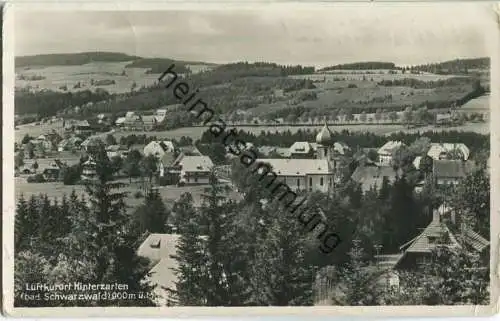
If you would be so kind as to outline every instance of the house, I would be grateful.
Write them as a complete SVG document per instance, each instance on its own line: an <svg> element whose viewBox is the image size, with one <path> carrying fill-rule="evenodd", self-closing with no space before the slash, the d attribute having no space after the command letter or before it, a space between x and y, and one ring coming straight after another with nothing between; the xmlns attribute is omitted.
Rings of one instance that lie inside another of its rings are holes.
<svg viewBox="0 0 500 321"><path fill-rule="evenodd" d="M444 114L436 114L436 125L441 126L451 125L453 122L453 118L451 113L448 113Z"/></svg>
<svg viewBox="0 0 500 321"><path fill-rule="evenodd" d="M184 156L178 161L173 165L179 168L180 172L180 182L187 184L208 184L211 170L213 169L214 165L211 159L207 156Z"/></svg>
<svg viewBox="0 0 500 321"><path fill-rule="evenodd" d="M57 150L60 152L71 150L79 149L82 142L82 139L76 136L71 137L66 139L64 139L60 142L59 142Z"/></svg>
<svg viewBox="0 0 500 321"><path fill-rule="evenodd" d="M314 150L310 143L306 142L295 142L290 148L290 157L293 158L313 158L314 154Z"/></svg>
<svg viewBox="0 0 500 321"><path fill-rule="evenodd" d="M430 157L434 160L450 159L450 155L454 158L458 159L459 156L461 160L468 160L470 154L470 150L465 144L461 143L454 144L452 143L432 143L427 154ZM452 156L451 154L456 151L458 155Z"/></svg>
<svg viewBox="0 0 500 321"><path fill-rule="evenodd" d="M463 226L460 232L463 240L463 244L459 244L456 237L444 221L441 220L441 214L439 210L433 210L433 218L429 225L424 229L422 233L400 247L403 252L395 265L395 269L402 270L411 270L432 262L432 253L437 247L444 246L452 249L466 246L468 250L474 251L481 255L489 246L489 242L478 234Z"/></svg>
<svg viewBox="0 0 500 321"><path fill-rule="evenodd" d="M124 157L123 153L128 150L126 147L127 146L115 145L110 145L106 147L106 153L108 158L110 159L116 157Z"/></svg>
<svg viewBox="0 0 500 321"><path fill-rule="evenodd" d="M158 116L154 115L143 115L145 116L141 116L141 118L143 125L144 130L148 131L152 130L157 127L160 122L158 122Z"/></svg>
<svg viewBox="0 0 500 321"><path fill-rule="evenodd" d="M92 151L90 150L99 146L104 146L104 142L100 139L96 137L90 137L88 138L80 144L80 146L85 152L89 152Z"/></svg>
<svg viewBox="0 0 500 321"><path fill-rule="evenodd" d="M257 162L268 163L276 174L278 179L277 180L289 186L291 190L298 190L319 191L326 192L333 187L333 172L326 159L280 159L275 158L271 159L257 159Z"/></svg>
<svg viewBox="0 0 500 321"><path fill-rule="evenodd" d="M178 150L172 141L151 141L151 142L147 144L144 148L143 152L145 156L153 155L157 157L161 157L166 153L174 153Z"/></svg>
<svg viewBox="0 0 500 321"><path fill-rule="evenodd" d="M393 152L397 149L404 145L404 143L400 141L389 141L381 147L379 148L377 152L379 156L379 163L382 165L390 165L392 160Z"/></svg>
<svg viewBox="0 0 500 321"><path fill-rule="evenodd" d="M106 113L102 113L97 115L97 122L98 124L107 125L111 125L111 118L112 114Z"/></svg>
<svg viewBox="0 0 500 321"><path fill-rule="evenodd" d="M365 192L373 188L377 189L381 187L385 176L391 183L395 181L398 174L391 166L382 166L374 164L370 165L359 165L351 176L351 179L355 182L361 184L361 188L363 192Z"/></svg>
<svg viewBox="0 0 500 321"><path fill-rule="evenodd" d="M435 160L433 163L433 176L438 186L449 185L456 185L470 173L474 165L470 162L466 162L459 160Z"/></svg>
<svg viewBox="0 0 500 321"><path fill-rule="evenodd" d="M54 146L51 140L49 140L45 135L41 135L36 138L29 141L34 146L35 150L42 150L46 152L52 150Z"/></svg>
<svg viewBox="0 0 500 321"><path fill-rule="evenodd" d="M76 122L73 126L74 133L78 135L91 135L93 131L88 121L87 120L83 120L83 121Z"/></svg>
<svg viewBox="0 0 500 321"><path fill-rule="evenodd" d="M123 128L127 130L144 130L144 124L142 120L141 116L135 114L135 112L131 111L126 113L125 117L119 117L115 122L116 125Z"/></svg>
<svg viewBox="0 0 500 321"><path fill-rule="evenodd" d="M148 279L152 285L156 285L155 289L156 299L156 303L160 306L168 305L170 297L169 293L165 288L175 289L175 285L178 279L174 271L178 266L178 262L171 256L175 256L177 252L177 245L179 242L179 235L175 234L167 234L151 233L139 247L137 251L138 256L140 256L149 259L151 263L150 268L151 268Z"/></svg>
<svg viewBox="0 0 500 321"><path fill-rule="evenodd" d="M83 181L87 181L95 179L97 175L96 168L96 162L90 157L87 161L82 164L82 171L81 178Z"/></svg>

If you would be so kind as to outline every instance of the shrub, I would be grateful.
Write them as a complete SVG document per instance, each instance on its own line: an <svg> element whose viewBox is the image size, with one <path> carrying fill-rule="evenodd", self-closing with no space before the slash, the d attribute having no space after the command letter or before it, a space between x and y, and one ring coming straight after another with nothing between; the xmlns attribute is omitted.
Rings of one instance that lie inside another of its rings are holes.
<svg viewBox="0 0 500 321"><path fill-rule="evenodd" d="M42 183L47 182L42 174L37 174L28 177L27 180L28 183Z"/></svg>
<svg viewBox="0 0 500 321"><path fill-rule="evenodd" d="M348 84L347 88L357 88L357 85L355 84L350 83L352 84Z"/></svg>

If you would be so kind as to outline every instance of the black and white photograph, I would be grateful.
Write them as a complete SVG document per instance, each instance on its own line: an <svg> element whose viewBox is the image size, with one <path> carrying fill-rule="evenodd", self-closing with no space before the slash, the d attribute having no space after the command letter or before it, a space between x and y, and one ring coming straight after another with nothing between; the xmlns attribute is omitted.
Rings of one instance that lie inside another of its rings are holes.
<svg viewBox="0 0 500 321"><path fill-rule="evenodd" d="M71 314L71 307L88 308L82 312L105 307L154 308L158 316L178 308L226 307L271 308L279 314L283 307L306 307L305 316L320 308L332 315L341 314L339 307L371 307L371 314L407 306L417 316L428 308L450 306L475 314L481 306L490 315L497 310L496 242L491 191L498 179L494 169L498 155L490 152L494 143L493 106L498 107L497 56L498 26L493 3L306 3L275 3L161 6L68 7L62 4L36 7L10 5L4 8L4 74L4 113L4 157L4 196L13 198L4 210L4 263L11 281L3 284L4 306L11 314L55 308Z"/></svg>

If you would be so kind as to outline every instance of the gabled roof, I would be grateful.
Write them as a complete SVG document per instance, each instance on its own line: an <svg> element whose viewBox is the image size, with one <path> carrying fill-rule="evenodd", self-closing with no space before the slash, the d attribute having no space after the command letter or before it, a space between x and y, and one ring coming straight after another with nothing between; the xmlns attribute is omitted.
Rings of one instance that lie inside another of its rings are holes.
<svg viewBox="0 0 500 321"><path fill-rule="evenodd" d="M127 117L118 117L115 122L116 125L117 123L117 125L125 123L127 119L125 118Z"/></svg>
<svg viewBox="0 0 500 321"><path fill-rule="evenodd" d="M392 153L395 149L405 145L403 142L399 141L388 141L388 142L383 145L383 146L379 148L378 153L379 155L384 154L392 154Z"/></svg>
<svg viewBox="0 0 500 321"><path fill-rule="evenodd" d="M328 164L328 160L310 159L275 159L256 159L257 162L269 163L272 167L274 172L279 176L301 176L318 174L323 175L332 174Z"/></svg>
<svg viewBox="0 0 500 321"><path fill-rule="evenodd" d="M175 147L172 141L158 141L157 143L159 144L162 149L166 152L173 152L175 151Z"/></svg>
<svg viewBox="0 0 500 321"><path fill-rule="evenodd" d="M312 146L307 142L295 142L290 148L290 153L295 154L308 154L312 152L313 150Z"/></svg>
<svg viewBox="0 0 500 321"><path fill-rule="evenodd" d="M81 121L77 121L79 122L75 123L75 126L86 127L90 127L90 125L88 121L87 120L83 120Z"/></svg>
<svg viewBox="0 0 500 321"><path fill-rule="evenodd" d="M382 186L383 180L384 175L391 181L396 180L397 172L390 166L378 166L374 165L370 166L364 166L362 165L357 167L353 174L352 173L351 179L358 183L360 183L363 191L367 191L375 186L379 188Z"/></svg>
<svg viewBox="0 0 500 321"><path fill-rule="evenodd" d="M214 165L211 159L207 156L185 156L180 160L179 165L181 165L184 172L206 172L211 171Z"/></svg>
<svg viewBox="0 0 500 321"><path fill-rule="evenodd" d="M476 251L481 252L485 249L490 245L490 242L477 233L469 229L466 229L464 234L465 242L474 248Z"/></svg>
<svg viewBox="0 0 500 321"><path fill-rule="evenodd" d="M461 247L454 236L445 224L438 219L433 219L430 224L426 227L422 233L413 239L401 246L399 250L405 250L405 252L413 252L420 253L424 252L429 253L433 250L439 245L447 245L451 247ZM443 236L447 238L447 244L440 244L438 240ZM434 238L438 241L436 243L430 242L430 238Z"/></svg>
<svg viewBox="0 0 500 321"><path fill-rule="evenodd" d="M435 160L439 160L441 153L445 153L453 151L454 149L458 149L462 154L464 156L464 160L468 160L470 154L470 150L469 149L465 144L461 143L454 144L452 143L431 143L431 145L427 154L427 155Z"/></svg>

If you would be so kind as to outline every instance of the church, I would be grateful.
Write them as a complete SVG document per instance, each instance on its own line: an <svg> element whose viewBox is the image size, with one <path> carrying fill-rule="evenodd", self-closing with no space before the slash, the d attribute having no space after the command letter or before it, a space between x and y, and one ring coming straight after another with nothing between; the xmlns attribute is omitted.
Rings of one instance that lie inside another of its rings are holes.
<svg viewBox="0 0 500 321"><path fill-rule="evenodd" d="M288 185L292 191L316 191L327 192L333 189L338 180L336 174L340 168L341 160L349 148L341 143L333 143L332 134L327 125L325 124L316 137L316 143L299 142L300 144L296 143L292 146L301 146L292 158L275 158L259 159L256 161L270 164L277 176L279 180ZM302 157L298 156L302 148L307 151Z"/></svg>

